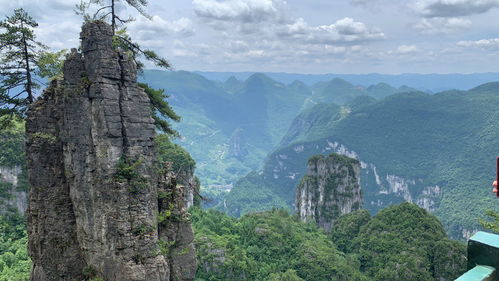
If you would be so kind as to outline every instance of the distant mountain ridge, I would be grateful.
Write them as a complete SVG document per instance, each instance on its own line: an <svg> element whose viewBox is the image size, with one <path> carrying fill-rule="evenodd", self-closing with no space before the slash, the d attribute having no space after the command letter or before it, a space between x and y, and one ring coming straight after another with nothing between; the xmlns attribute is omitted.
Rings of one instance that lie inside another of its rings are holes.
<svg viewBox="0 0 499 281"><path fill-rule="evenodd" d="M377 73L365 74L306 74L286 73L264 72L262 73L275 80L285 84L289 84L296 80L301 81L309 86L336 78L340 78L356 85L361 85L367 87L380 83L385 83L397 88L405 85L418 90L436 92L453 89L462 90L468 90L482 84L490 82L499 81L499 73L483 73L461 74L456 73L446 74L418 74L414 73L394 74L381 74ZM254 72L213 72L193 71L211 80L225 81L232 76L240 80L244 80Z"/></svg>

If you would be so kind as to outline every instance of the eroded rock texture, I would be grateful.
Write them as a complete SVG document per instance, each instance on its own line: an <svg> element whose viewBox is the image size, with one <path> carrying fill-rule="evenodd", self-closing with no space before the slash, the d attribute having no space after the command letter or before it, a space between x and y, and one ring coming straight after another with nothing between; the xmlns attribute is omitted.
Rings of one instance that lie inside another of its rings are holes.
<svg viewBox="0 0 499 281"><path fill-rule="evenodd" d="M303 177L297 188L295 206L299 217L304 221L311 221L316 222L319 227L323 228L326 232L330 232L335 220L340 216L360 209L362 201L360 185L360 161L345 156L333 153L326 157L321 155L315 156L309 159L307 168L308 168L307 174Z"/></svg>
<svg viewBox="0 0 499 281"><path fill-rule="evenodd" d="M176 272L169 270L176 261L160 252L158 216L159 211L158 184L159 178L154 145L155 127L151 114L149 100L145 92L137 85L136 65L123 53L112 48L112 32L110 26L102 22L93 22L83 26L81 53L73 49L64 66L64 80L53 83L30 109L27 124L27 142L28 173L31 189L29 197L28 220L29 250L33 263L32 280L82 280L97 277L110 281L135 280L194 280L193 271L178 277ZM183 227L179 229L174 240L191 241L192 231L188 222L183 220ZM195 266L194 256L182 260L182 266Z"/></svg>
<svg viewBox="0 0 499 281"><path fill-rule="evenodd" d="M158 193L160 214L159 221L159 235L161 250L166 252L162 253L169 258L169 262L171 275L175 276L177 280L190 280L189 278L195 275L196 269L196 263L189 262L196 259L196 255L194 245L194 237L189 220L189 215L186 211L187 203L184 197L187 186L176 184L176 179L172 172L161 173L159 181Z"/></svg>

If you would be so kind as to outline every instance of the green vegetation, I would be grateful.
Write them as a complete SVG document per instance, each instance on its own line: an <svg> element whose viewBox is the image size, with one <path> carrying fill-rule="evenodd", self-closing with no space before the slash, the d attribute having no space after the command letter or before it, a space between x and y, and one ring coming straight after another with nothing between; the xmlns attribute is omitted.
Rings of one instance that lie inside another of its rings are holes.
<svg viewBox="0 0 499 281"><path fill-rule="evenodd" d="M59 51L51 53L52 52L42 52L38 59L38 75L48 78L49 80L58 79L62 79L62 70L64 62L64 58L67 53L67 49L64 49Z"/></svg>
<svg viewBox="0 0 499 281"><path fill-rule="evenodd" d="M284 210L275 209L266 212L248 214L236 219L214 210L191 209L198 260L197 280L366 280L382 280L386 281L405 280L453 280L466 270L465 245L448 239L441 224L436 218L417 206L409 203L402 203L385 209L372 218L367 211L363 210L340 217L329 236L312 224L302 222Z"/></svg>
<svg viewBox="0 0 499 281"><path fill-rule="evenodd" d="M34 133L31 135L33 138L34 139L38 139L52 144L56 142L57 141L57 137L53 135L45 133Z"/></svg>
<svg viewBox="0 0 499 281"><path fill-rule="evenodd" d="M285 201L275 194L269 189L263 188L264 186L261 180L261 176L255 172L253 172L241 179L236 183L237 189L233 189L230 193L226 194L224 198L224 202L220 202L215 208L219 210L223 211L232 216L238 217L249 213L258 211L263 209L268 210L274 208L282 208L291 212L291 208L287 205Z"/></svg>
<svg viewBox="0 0 499 281"><path fill-rule="evenodd" d="M491 210L487 210L486 213L486 215L490 218L486 220L484 219L480 219L479 221L483 228L488 229L488 230L497 233L499 233L499 212L495 212Z"/></svg>
<svg viewBox="0 0 499 281"><path fill-rule="evenodd" d="M416 198L422 194L424 187L439 186L441 192L434 196L435 206L435 213L441 220L446 230L454 237L462 237L463 231L480 228L476 218L483 218L487 208L499 213L498 204L487 188L495 175L494 162L499 144L498 118L496 105L499 101L499 83L490 83L475 88L469 91L450 91L430 95L418 92L396 94L377 101L369 97L359 97L343 106L350 107L350 112L345 116L341 116L341 107L334 104L320 104L300 114L295 120L278 148L268 156L260 179L256 180L261 188L269 190L291 206L294 201L294 190L306 170L307 159L313 155L329 153L332 149L332 145L344 145L346 149L356 152L362 162L375 164L382 185L388 186L386 175L394 175L409 180L414 180L414 184L409 185L409 192L412 198ZM369 175L364 171L361 179L367 209L373 213L385 206L402 202L403 198L390 194L378 194L379 187L371 170ZM245 198L256 205L260 199ZM384 204L369 204L379 200ZM233 190L238 192L239 188L236 184ZM232 203L228 199L227 206Z"/></svg>
<svg viewBox="0 0 499 281"><path fill-rule="evenodd" d="M172 170L178 173L180 171L185 171L183 172L194 170L196 163L192 158L188 152L179 145L171 142L169 137L165 134L160 134L155 137L155 144L158 155L158 163L171 162L172 164Z"/></svg>
<svg viewBox="0 0 499 281"><path fill-rule="evenodd" d="M172 136L178 136L178 132L171 128L171 124L167 120L180 121L180 116L177 115L166 100L168 96L164 94L164 90L162 89L157 90L152 88L148 85L144 83L138 83L139 87L143 88L148 96L151 102L151 108L152 116L155 122L157 129L163 132Z"/></svg>
<svg viewBox="0 0 499 281"><path fill-rule="evenodd" d="M142 175L140 171L140 167L142 163L142 159L132 160L125 157L122 157L117 164L116 171L113 176L113 180L118 183L126 183L130 192L133 193L138 193L143 190L149 187L148 180Z"/></svg>
<svg viewBox="0 0 499 281"><path fill-rule="evenodd" d="M9 127L4 129L0 131L0 166L10 167L21 166L25 166L25 146L24 121L13 121ZM0 118L6 118L5 116Z"/></svg>
<svg viewBox="0 0 499 281"><path fill-rule="evenodd" d="M25 281L29 280L29 275L31 271L31 262L27 254L27 236L25 228L25 221L18 213L10 213L0 216L0 281Z"/></svg>
<svg viewBox="0 0 499 281"><path fill-rule="evenodd" d="M37 23L23 8L14 10L13 14L0 21L0 29L3 31L0 34L0 118L0 126L3 127L9 126L11 122L16 122L18 118L22 119L26 117L26 112L29 105L35 101L36 94L36 90L41 88L42 83L34 77L36 75L43 78L54 78L59 72L62 65L62 56L64 51L53 53L46 51L47 47L40 42L36 40L34 29L38 27Z"/></svg>
<svg viewBox="0 0 499 281"><path fill-rule="evenodd" d="M11 207L6 205L5 199L13 199L14 193L16 191L28 191L28 186L25 162L25 144L24 125L24 121L12 120L7 128L0 131L0 166L6 168L10 168L14 170L17 167L21 169L21 173L17 177L17 186L15 189L10 182L6 182L0 177L0 203L4 209Z"/></svg>
<svg viewBox="0 0 499 281"><path fill-rule="evenodd" d="M46 48L43 44L37 41L33 29L39 25L35 21L24 9L16 9L13 14L0 22L0 28L4 31L0 35L0 91L0 116L20 117L24 118L27 110L27 106L35 101L35 89L39 88L40 84L33 78L39 54ZM1 120L10 122L11 118ZM15 94L10 92L16 92Z"/></svg>
<svg viewBox="0 0 499 281"><path fill-rule="evenodd" d="M398 204L382 210L366 224L361 227L358 235L350 238L355 240L359 248L358 252L362 270L377 280L441 280L453 280L466 271L466 248L464 244L447 239L443 226L435 217L429 214L423 209L409 203Z"/></svg>
<svg viewBox="0 0 499 281"><path fill-rule="evenodd" d="M361 227L368 223L371 218L370 213L366 210L360 210L355 212L339 217L331 231L331 235L332 239L337 246L339 250L347 253L351 253L358 252L359 246L359 241L353 238L358 237Z"/></svg>
<svg viewBox="0 0 499 281"><path fill-rule="evenodd" d="M303 223L283 210L274 210L264 213L253 214L244 216L237 220L214 210L203 211L199 209L192 209L192 216L198 260L197 280L348 280L368 280L358 271L359 263L353 258L338 251L324 233L313 225Z"/></svg>
<svg viewBox="0 0 499 281"><path fill-rule="evenodd" d="M254 170L260 170L263 159L280 140L301 106L309 91L306 86L302 87L295 85L285 85L272 80L264 75L256 74L244 81L239 81L231 79L225 83L219 83L208 80L197 74L183 71L173 72L151 71L144 71L144 80L152 87L168 89L168 94L173 108L183 117L183 121L174 125L174 129L182 133L182 138L177 142L187 149L198 163L197 174L203 180L203 185L225 185L233 183L239 178ZM235 155L233 147L239 145L243 155ZM234 143L240 139L244 139L243 143Z"/></svg>

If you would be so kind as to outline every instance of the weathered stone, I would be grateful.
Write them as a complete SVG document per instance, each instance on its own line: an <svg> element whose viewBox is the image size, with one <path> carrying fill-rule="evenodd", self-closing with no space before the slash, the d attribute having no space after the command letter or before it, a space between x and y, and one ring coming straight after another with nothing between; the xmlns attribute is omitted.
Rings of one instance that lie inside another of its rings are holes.
<svg viewBox="0 0 499 281"><path fill-rule="evenodd" d="M194 280L196 269L196 264L189 261L195 260L196 255L194 245L194 235L189 220L189 215L186 210L186 201L184 195L185 193L184 186L176 184L176 179L171 172L167 172L160 175L159 186L159 207L160 213L159 238L162 242L168 254L170 265L170 274L173 280L185 281Z"/></svg>
<svg viewBox="0 0 499 281"><path fill-rule="evenodd" d="M29 252L33 261L32 280L81 280L92 277L100 277L107 281L172 280L194 280L195 255L184 255L182 259L158 253L158 233L168 231L171 242L193 251L192 230L188 221L172 225L172 229L158 231L158 211L162 210L158 203L158 177L154 144L155 128L147 95L136 83L136 66L126 55L112 47L111 27L101 21L85 24L81 33L82 45L82 55L73 49L68 56L64 66L64 80L53 83L40 99L31 106L27 123L28 151L28 173L31 186L28 215ZM180 208L174 212L186 213L183 206L171 201L174 206Z"/></svg>
<svg viewBox="0 0 499 281"><path fill-rule="evenodd" d="M307 167L308 171L297 188L295 206L297 212L302 221L312 221L329 233L336 220L339 216L361 209L362 198L360 186L360 161L345 156L333 153L326 157L321 155L315 156L309 159Z"/></svg>

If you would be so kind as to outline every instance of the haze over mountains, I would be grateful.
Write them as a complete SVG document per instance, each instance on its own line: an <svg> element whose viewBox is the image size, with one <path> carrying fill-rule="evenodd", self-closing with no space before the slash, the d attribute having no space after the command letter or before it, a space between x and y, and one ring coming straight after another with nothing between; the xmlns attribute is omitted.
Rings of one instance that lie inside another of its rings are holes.
<svg viewBox="0 0 499 281"><path fill-rule="evenodd" d="M466 91L452 90L434 94L419 91L414 88L427 88L436 77L421 75L420 87L399 86L394 87L379 79L369 86L356 85L338 77L310 85L297 80L287 84L275 81L265 74L253 74L243 81L232 75L225 81L211 81L197 73L145 71L145 80L154 87L165 88L171 96L169 101L185 121L181 121L177 126L183 137L179 143L189 151L197 162L197 172L203 186L236 184L218 208L237 216L253 211L282 207L292 210L295 188L305 169L308 158L315 154L336 152L357 158L363 163L362 186L365 197L364 207L374 213L387 206L405 201L413 202L437 214L447 229L456 237L467 236L477 225L476 218L482 215L485 209L498 208L489 197L487 186L493 175L492 165L499 143L499 114L499 83L488 83ZM495 74L485 75L457 75L454 82L462 87L472 85L472 81L492 79ZM405 75L389 77L403 81ZM474 206L472 214L467 213L469 209L462 206ZM357 76L365 80L369 76Z"/></svg>
<svg viewBox="0 0 499 281"><path fill-rule="evenodd" d="M382 82L368 87L357 86L342 79L336 78L309 86L297 80L287 84L275 81L264 74L253 74L243 81L232 76L223 82L209 80L199 74L182 71L177 72L145 71L143 79L153 87L165 89L170 96L169 101L183 118L177 127L183 137L180 142L191 152L198 164L198 174L205 184L229 184L253 170L257 170L261 167L265 156L278 145L292 121L302 110L313 106L318 103L331 102L342 104L363 95L379 98L399 92L416 91L404 85L397 89Z"/></svg>
<svg viewBox="0 0 499 281"><path fill-rule="evenodd" d="M499 81L499 73L494 72L463 74L458 73L440 74L419 74L415 73L393 74L381 74L377 73L361 74L304 74L288 73L266 72L264 74L273 79L282 83L288 84L298 80L310 86L317 83L327 81L336 78L341 78L353 84L366 87L380 83L385 83L394 87L407 86L421 90L435 92L452 89L463 90L467 90L482 84L490 82ZM210 80L225 81L232 76L240 80L244 80L255 73L251 72L207 72L195 71Z"/></svg>

